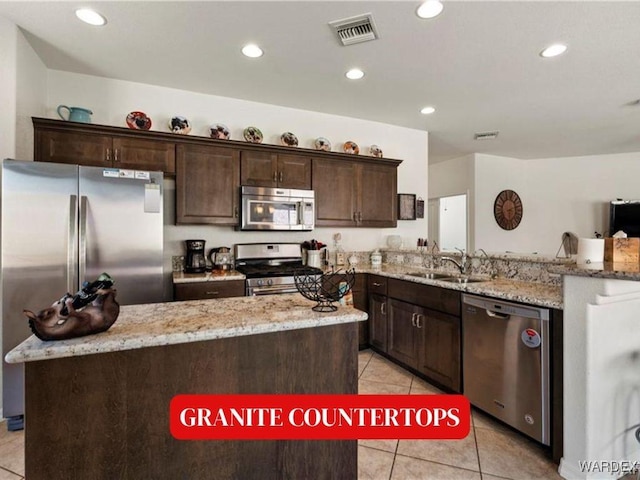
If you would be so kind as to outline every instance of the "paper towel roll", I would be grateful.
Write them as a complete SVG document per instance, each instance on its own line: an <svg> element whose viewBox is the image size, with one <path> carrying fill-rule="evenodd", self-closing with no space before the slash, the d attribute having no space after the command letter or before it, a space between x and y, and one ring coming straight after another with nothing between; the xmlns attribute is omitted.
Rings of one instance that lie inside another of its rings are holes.
<svg viewBox="0 0 640 480"><path fill-rule="evenodd" d="M604 239L580 238L578 242L577 257L576 264L587 264L600 263L604 261Z"/></svg>

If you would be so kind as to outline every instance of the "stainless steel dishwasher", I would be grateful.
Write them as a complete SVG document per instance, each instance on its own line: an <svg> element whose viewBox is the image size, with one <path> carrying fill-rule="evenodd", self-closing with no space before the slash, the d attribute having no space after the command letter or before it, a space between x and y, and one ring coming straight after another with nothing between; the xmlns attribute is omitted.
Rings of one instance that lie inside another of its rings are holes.
<svg viewBox="0 0 640 480"><path fill-rule="evenodd" d="M462 327L463 331L463 392L471 404L486 412L545 445L550 445L549 344L549 309L532 307L463 293Z"/></svg>

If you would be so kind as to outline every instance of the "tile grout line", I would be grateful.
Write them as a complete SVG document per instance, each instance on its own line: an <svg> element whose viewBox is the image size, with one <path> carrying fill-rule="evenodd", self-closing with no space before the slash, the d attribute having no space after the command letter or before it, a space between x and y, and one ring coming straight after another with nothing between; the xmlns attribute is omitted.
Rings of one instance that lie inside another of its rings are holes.
<svg viewBox="0 0 640 480"><path fill-rule="evenodd" d="M397 458L400 439L398 439L396 445L394 453L393 460L391 468L389 475L389 480L392 480L393 472L395 465L396 458ZM413 384L415 378L416 377L412 375L411 379L411 383L409 385L409 390L408 394L410 394Z"/></svg>
<svg viewBox="0 0 640 480"><path fill-rule="evenodd" d="M8 468L1 466L0 465L0 469L10 473L14 475L15 475L21 479L24 479L24 477L20 474L11 470L8 469Z"/></svg>

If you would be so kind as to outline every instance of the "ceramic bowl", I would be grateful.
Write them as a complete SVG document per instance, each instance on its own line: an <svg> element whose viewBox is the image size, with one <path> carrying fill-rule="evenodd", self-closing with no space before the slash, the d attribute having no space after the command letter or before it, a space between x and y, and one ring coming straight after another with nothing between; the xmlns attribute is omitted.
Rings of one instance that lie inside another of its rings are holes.
<svg viewBox="0 0 640 480"><path fill-rule="evenodd" d="M381 158L383 157L383 152L379 146L375 145L371 145L370 148L370 155L374 157Z"/></svg>
<svg viewBox="0 0 640 480"><path fill-rule="evenodd" d="M169 123L169 127L173 133L186 135L191 131L191 127L190 123L186 117L180 116L175 116L170 119Z"/></svg>
<svg viewBox="0 0 640 480"><path fill-rule="evenodd" d="M258 128L251 126L245 128L243 132L243 136L246 141L250 143L262 143L263 138L263 134Z"/></svg>
<svg viewBox="0 0 640 480"><path fill-rule="evenodd" d="M133 111L128 114L125 120L128 127L132 129L144 130L148 130L152 127L152 122L150 118L143 112L137 111Z"/></svg>
<svg viewBox="0 0 640 480"><path fill-rule="evenodd" d="M230 132L227 126L223 124L217 123L218 124L211 125L209 129L210 133L210 137L214 139L219 139L226 140L230 139Z"/></svg>
<svg viewBox="0 0 640 480"><path fill-rule="evenodd" d="M323 137L319 137L315 139L314 144L316 150L325 151L331 151L331 143L327 138Z"/></svg>
<svg viewBox="0 0 640 480"><path fill-rule="evenodd" d="M285 146L296 147L298 146L298 140L296 136L291 132L284 132L281 136L280 138L281 144Z"/></svg>
<svg viewBox="0 0 640 480"><path fill-rule="evenodd" d="M348 141L344 143L343 148L344 152L350 154L355 154L355 155L359 154L359 148L357 144L352 141Z"/></svg>

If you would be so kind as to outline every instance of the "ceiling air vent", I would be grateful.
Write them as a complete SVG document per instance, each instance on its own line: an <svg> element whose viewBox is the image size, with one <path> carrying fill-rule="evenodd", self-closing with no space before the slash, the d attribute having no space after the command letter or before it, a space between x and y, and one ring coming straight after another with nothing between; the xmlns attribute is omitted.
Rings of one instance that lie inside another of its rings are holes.
<svg viewBox="0 0 640 480"><path fill-rule="evenodd" d="M494 131L492 132L485 132L475 133L474 135L474 139L477 140L489 140L497 138L499 131Z"/></svg>
<svg viewBox="0 0 640 480"><path fill-rule="evenodd" d="M360 15L330 22L329 25L335 30L342 45L346 46L358 43L374 40L379 38L375 25L372 14L368 13Z"/></svg>

